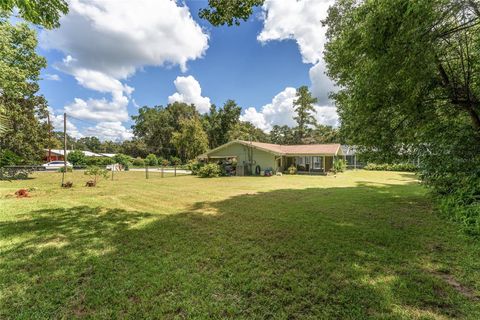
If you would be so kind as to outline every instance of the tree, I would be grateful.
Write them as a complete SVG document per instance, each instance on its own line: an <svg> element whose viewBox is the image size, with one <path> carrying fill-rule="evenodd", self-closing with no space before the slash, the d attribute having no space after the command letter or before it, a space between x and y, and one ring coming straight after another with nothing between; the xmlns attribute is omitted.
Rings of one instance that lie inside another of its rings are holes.
<svg viewBox="0 0 480 320"><path fill-rule="evenodd" d="M214 149L220 145L218 140L220 135L220 117L215 104L212 104L209 113L206 113L202 118L203 125L204 129L207 134L208 138L209 146L210 149Z"/></svg>
<svg viewBox="0 0 480 320"><path fill-rule="evenodd" d="M204 130L201 122L198 116L193 118L180 120L180 130L173 133L172 138L172 143L178 151L181 159L185 161L193 159L200 154L205 152L208 148L208 139L207 135Z"/></svg>
<svg viewBox="0 0 480 320"><path fill-rule="evenodd" d="M209 146L212 149L217 147L230 141L235 134L234 131L238 133L240 120L239 120L241 112L241 107L237 105L235 101L230 99L226 101L222 108L218 109L213 104L211 107L209 113L203 116L203 126L208 136Z"/></svg>
<svg viewBox="0 0 480 320"><path fill-rule="evenodd" d="M291 128L286 125L282 126L276 125L275 124L270 132L270 139L272 143L279 144L288 145L295 144L295 131Z"/></svg>
<svg viewBox="0 0 480 320"><path fill-rule="evenodd" d="M74 165L85 165L86 163L86 157L84 153L82 151L78 150L71 151L73 152L68 153L68 161Z"/></svg>
<svg viewBox="0 0 480 320"><path fill-rule="evenodd" d="M199 11L199 16L202 18L207 20L215 26L224 25L232 26L234 24L239 25L241 20L246 21L253 12L253 8L257 6L261 6L265 0L209 0L208 3L210 8L204 8Z"/></svg>
<svg viewBox="0 0 480 320"><path fill-rule="evenodd" d="M145 159L145 164L149 166L156 166L158 164L158 160L155 154L149 154Z"/></svg>
<svg viewBox="0 0 480 320"><path fill-rule="evenodd" d="M480 69L480 51L478 45L480 38L480 28L478 22L480 10L478 1L468 1L426 0L413 2L405 0L378 2L371 1L359 2L342 0L330 9L326 23L328 27L325 56L329 74L337 83L340 89L334 96L342 122L342 132L354 143L381 150L383 154L394 155L407 144L411 145L421 143L420 137L427 127L436 126L445 127L451 117L458 119L456 127L465 125L469 117L472 128L471 134L480 135L480 82L477 74Z"/></svg>
<svg viewBox="0 0 480 320"><path fill-rule="evenodd" d="M0 1L0 15L7 17L15 12L15 9L18 9L18 15L25 20L46 28L50 29L59 27L59 20L62 14L68 14L68 6L66 1L62 0L6 0L4 1Z"/></svg>
<svg viewBox="0 0 480 320"><path fill-rule="evenodd" d="M311 133L311 137L312 143L340 143L343 141L341 141L338 129L335 128L331 126L319 124L317 124Z"/></svg>
<svg viewBox="0 0 480 320"><path fill-rule="evenodd" d="M135 158L139 157L144 158L149 154L147 148L147 147L143 139L139 138L135 138L133 139L124 141L119 148L118 152L114 152L116 153L120 152L128 155Z"/></svg>
<svg viewBox="0 0 480 320"><path fill-rule="evenodd" d="M105 169L101 168L97 166L91 166L90 165L84 173L84 174L89 176L93 178L94 179L90 181L85 185L93 187L97 185L98 180L102 177L105 179L109 178L108 177L108 171Z"/></svg>
<svg viewBox="0 0 480 320"><path fill-rule="evenodd" d="M8 118L5 113L5 108L2 106L0 106L0 137L5 134L8 130L9 128L9 122Z"/></svg>
<svg viewBox="0 0 480 320"><path fill-rule="evenodd" d="M293 118L297 121L296 136L297 143L303 143L306 136L311 129L310 125L313 126L317 123L312 113L315 113L314 105L317 101L317 98L312 97L307 86L302 86L297 89L296 98L293 103L297 115Z"/></svg>
<svg viewBox="0 0 480 320"><path fill-rule="evenodd" d="M136 123L132 126L135 137L142 139L145 143L147 147L147 151L167 158L178 153L172 143L172 133L180 130L180 120L199 116L194 105L190 105L178 102L174 102L166 107L158 106L151 108L145 106L139 109L139 115L131 117Z"/></svg>
<svg viewBox="0 0 480 320"><path fill-rule="evenodd" d="M476 0L467 1L433 0L360 1L340 0L331 8L325 22L328 26L325 56L329 76L338 84L339 91L333 95L341 120L341 133L350 143L362 146L369 156L380 158L373 160L389 161L405 156L420 160L421 177L439 196L439 201L443 202L441 209L465 224L466 228L477 228L476 232L480 233L480 200L472 195L480 195L480 56L480 2Z"/></svg>
<svg viewBox="0 0 480 320"><path fill-rule="evenodd" d="M98 153L100 152L104 152L102 147L102 143L99 139L98 137L90 136L88 137L83 137L79 139L75 142L75 147L80 150L85 150Z"/></svg>
<svg viewBox="0 0 480 320"><path fill-rule="evenodd" d="M7 130L0 138L0 149L10 150L22 158L27 162L32 163L40 160L43 155L43 150L47 145L47 140L49 127L46 121L47 115L47 103L43 96L37 94L39 89L38 82L41 69L46 66L46 60L35 53L37 41L35 32L22 23L13 26L7 21L0 19L0 66L0 106L4 111L3 116L9 120Z"/></svg>
<svg viewBox="0 0 480 320"><path fill-rule="evenodd" d="M242 140L249 141L249 140L261 142L270 142L269 135L262 131L261 129L257 128L249 122L238 121L234 126L228 133L228 141L237 140Z"/></svg>

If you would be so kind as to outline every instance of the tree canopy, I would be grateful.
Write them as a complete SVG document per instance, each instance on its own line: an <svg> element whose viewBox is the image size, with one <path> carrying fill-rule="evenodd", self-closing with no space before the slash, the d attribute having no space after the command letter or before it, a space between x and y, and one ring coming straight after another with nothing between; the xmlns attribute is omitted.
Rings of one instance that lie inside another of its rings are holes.
<svg viewBox="0 0 480 320"><path fill-rule="evenodd" d="M239 25L242 20L246 21L253 12L253 7L260 6L264 3L264 0L209 0L208 2L209 8L204 8L200 10L199 15L200 17L209 21L214 26L226 25L230 26L235 25Z"/></svg>
<svg viewBox="0 0 480 320"><path fill-rule="evenodd" d="M317 98L313 98L307 86L302 86L297 89L296 98L293 102L294 109L296 113L295 119L297 123L296 132L296 143L303 143L305 138L307 134L316 123L315 117L313 115L315 112L314 105L317 101Z"/></svg>
<svg viewBox="0 0 480 320"><path fill-rule="evenodd" d="M34 161L39 159L46 144L49 127L46 122L47 114L47 103L43 96L38 94L39 87L38 82L41 69L46 66L46 60L35 52L37 44L36 33L23 23L12 25L7 21L0 20L0 107L3 111L2 115L9 125L4 126L4 133L0 138L0 148L11 151L28 162Z"/></svg>
<svg viewBox="0 0 480 320"><path fill-rule="evenodd" d="M25 20L46 28L50 29L59 27L59 21L62 14L68 14L68 3L64 0L2 0L0 3L0 16L2 15L5 17L11 15L18 9L18 15Z"/></svg>

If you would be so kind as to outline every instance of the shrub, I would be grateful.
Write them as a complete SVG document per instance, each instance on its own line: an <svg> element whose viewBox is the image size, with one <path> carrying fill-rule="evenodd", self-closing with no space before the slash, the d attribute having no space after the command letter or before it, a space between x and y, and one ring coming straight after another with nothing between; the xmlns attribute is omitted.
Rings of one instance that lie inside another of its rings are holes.
<svg viewBox="0 0 480 320"><path fill-rule="evenodd" d="M397 171L414 172L418 170L417 166L407 163L387 164L382 164L368 163L364 168L365 170L378 171Z"/></svg>
<svg viewBox="0 0 480 320"><path fill-rule="evenodd" d="M177 166L181 164L181 159L177 157L171 157L171 163L173 166Z"/></svg>
<svg viewBox="0 0 480 320"><path fill-rule="evenodd" d="M83 152L78 150L75 150L67 154L68 161L74 165L74 166L81 165L86 165L86 158L87 158Z"/></svg>
<svg viewBox="0 0 480 320"><path fill-rule="evenodd" d="M198 175L203 178L216 177L220 176L221 172L221 169L219 165L214 163L208 163L210 164L206 164L199 169L198 171Z"/></svg>
<svg viewBox="0 0 480 320"><path fill-rule="evenodd" d="M16 165L21 163L22 161L21 157L16 154L13 152L7 149L8 150L4 150L0 151L0 167L12 165Z"/></svg>
<svg viewBox="0 0 480 320"><path fill-rule="evenodd" d="M333 162L333 171L335 174L340 172L344 172L346 168L346 161L342 159L335 159Z"/></svg>
<svg viewBox="0 0 480 320"><path fill-rule="evenodd" d="M198 175L199 170L205 165L203 162L200 162L196 160L190 160L187 164L186 168L192 172L192 175Z"/></svg>
<svg viewBox="0 0 480 320"><path fill-rule="evenodd" d="M297 173L297 168L293 165L291 166L287 169L288 174L292 174L293 175Z"/></svg>
<svg viewBox="0 0 480 320"><path fill-rule="evenodd" d="M58 170L58 172L62 173L65 172L65 167L60 167ZM73 170L73 168L72 167L68 167L67 165L66 170L66 172L72 172Z"/></svg>
<svg viewBox="0 0 480 320"><path fill-rule="evenodd" d="M87 186L96 186L99 178L102 177L105 179L109 178L108 177L108 171L97 166L90 166L92 167L88 167L84 174L89 176L93 178L94 179L90 180L94 182L92 183L87 182Z"/></svg>
<svg viewBox="0 0 480 320"><path fill-rule="evenodd" d="M119 153L120 154L116 154L113 158L114 163L117 163L123 166L125 170L127 172L131 163L131 157L130 157L127 155Z"/></svg>
<svg viewBox="0 0 480 320"><path fill-rule="evenodd" d="M137 166L141 167L145 165L145 161L142 158L138 157L134 159L133 160L132 162L133 166Z"/></svg>
<svg viewBox="0 0 480 320"><path fill-rule="evenodd" d="M145 162L145 164L151 166L157 166L158 164L158 160L155 154L150 154L146 157Z"/></svg>
<svg viewBox="0 0 480 320"><path fill-rule="evenodd" d="M170 165L170 161L166 159L164 159L162 158L160 162L159 160L159 164L162 166L166 167Z"/></svg>
<svg viewBox="0 0 480 320"><path fill-rule="evenodd" d="M108 157L87 157L86 156L84 165L91 166L101 166L108 165L113 163L113 159ZM69 160L71 159L69 158L68 158Z"/></svg>
<svg viewBox="0 0 480 320"><path fill-rule="evenodd" d="M65 181L67 182L62 183L62 187L65 188L72 188L73 186L73 182L69 181Z"/></svg>

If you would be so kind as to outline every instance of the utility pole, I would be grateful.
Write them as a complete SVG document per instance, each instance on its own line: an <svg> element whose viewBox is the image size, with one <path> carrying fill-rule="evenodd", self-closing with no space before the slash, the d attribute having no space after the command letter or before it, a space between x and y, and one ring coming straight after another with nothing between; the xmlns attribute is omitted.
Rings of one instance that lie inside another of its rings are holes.
<svg viewBox="0 0 480 320"><path fill-rule="evenodd" d="M49 132L48 149L48 161L46 162L50 162L51 160L51 133L52 129L50 119L50 115L49 111L47 111L47 115L48 127Z"/></svg>
<svg viewBox="0 0 480 320"><path fill-rule="evenodd" d="M64 169L62 175L62 187L64 184L65 176L67 169L67 134L66 129L67 119L67 115L68 114L64 113Z"/></svg>

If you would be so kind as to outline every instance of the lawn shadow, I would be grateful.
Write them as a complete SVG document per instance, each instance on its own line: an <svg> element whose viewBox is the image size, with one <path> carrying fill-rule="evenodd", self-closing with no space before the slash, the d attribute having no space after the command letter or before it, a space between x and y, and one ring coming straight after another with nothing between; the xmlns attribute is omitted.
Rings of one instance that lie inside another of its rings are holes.
<svg viewBox="0 0 480 320"><path fill-rule="evenodd" d="M0 233L12 241L2 253L0 272L3 293L0 297L0 318L59 318L63 317L114 318L297 318L410 318L461 317L479 309L437 276L429 272L429 268L444 267L447 262L454 264L464 255L478 254L478 250L454 252L450 244L452 227L441 223L430 211L430 205L422 193L414 194L408 185L360 186L347 188L332 188L286 189L239 195L217 202L197 202L180 214L160 215L130 211L83 207L35 211L16 222L0 223ZM451 256L451 261L442 261L439 256Z"/></svg>

